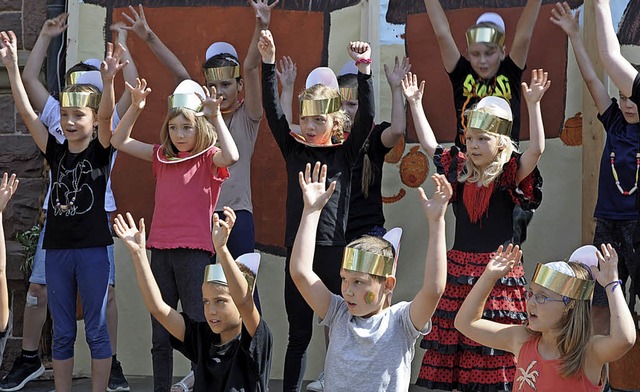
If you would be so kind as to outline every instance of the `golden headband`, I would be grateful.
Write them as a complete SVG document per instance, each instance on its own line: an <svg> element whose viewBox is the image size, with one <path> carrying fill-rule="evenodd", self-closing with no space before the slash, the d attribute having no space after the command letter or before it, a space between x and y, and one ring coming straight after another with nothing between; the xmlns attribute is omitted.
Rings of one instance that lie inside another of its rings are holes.
<svg viewBox="0 0 640 392"><path fill-rule="evenodd" d="M340 95L342 100L357 100L358 96L358 89L357 87L345 88L341 88L343 87L339 88Z"/></svg>
<svg viewBox="0 0 640 392"><path fill-rule="evenodd" d="M467 117L466 128L472 128L481 130L487 132L503 135L510 137L512 126L512 121L494 115L480 110L471 110L467 112Z"/></svg>
<svg viewBox="0 0 640 392"><path fill-rule="evenodd" d="M300 99L300 116L307 116L324 115L334 113L340 110L341 106L341 97L333 97L335 98L321 99Z"/></svg>
<svg viewBox="0 0 640 392"><path fill-rule="evenodd" d="M466 34L467 44L468 46L475 43L492 43L497 45L501 47L504 46L505 38L504 32L496 28L489 26L473 26L467 30Z"/></svg>
<svg viewBox="0 0 640 392"><path fill-rule="evenodd" d="M595 284L593 280L588 280L582 279L565 274L543 264L538 263L533 276L532 282L566 297L579 300L590 300L593 293Z"/></svg>
<svg viewBox="0 0 640 392"><path fill-rule="evenodd" d="M226 66L220 67L204 68L205 77L208 82L218 81L222 80L237 79L240 75L240 67L236 65L237 66Z"/></svg>
<svg viewBox="0 0 640 392"><path fill-rule="evenodd" d="M204 279L204 283L216 283L220 284L227 285L227 281L222 267L220 264L208 264L205 268Z"/></svg>
<svg viewBox="0 0 640 392"><path fill-rule="evenodd" d="M62 92L60 95L60 103L61 107L78 107L82 108L87 107L97 110L99 106L101 98L101 94L97 93L89 92Z"/></svg>
<svg viewBox="0 0 640 392"><path fill-rule="evenodd" d="M361 272L379 276L387 277L393 275L394 261L394 257L388 257L370 252L356 249L350 247L346 247L343 255L342 268L347 270Z"/></svg>
<svg viewBox="0 0 640 392"><path fill-rule="evenodd" d="M168 99L169 105L169 109L184 108L192 110L199 113L202 108L202 102L200 98L196 94L190 93L180 93L171 95Z"/></svg>
<svg viewBox="0 0 640 392"><path fill-rule="evenodd" d="M74 85L79 83L77 82L81 75L82 75L88 72L93 72L91 71L76 71L67 75L66 80L66 85Z"/></svg>

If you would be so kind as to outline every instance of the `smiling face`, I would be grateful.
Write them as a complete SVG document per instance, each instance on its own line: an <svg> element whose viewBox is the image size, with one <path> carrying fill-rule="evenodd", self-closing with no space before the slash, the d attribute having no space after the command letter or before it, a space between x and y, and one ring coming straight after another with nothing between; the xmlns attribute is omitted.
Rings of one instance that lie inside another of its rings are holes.
<svg viewBox="0 0 640 392"><path fill-rule="evenodd" d="M333 120L332 115L316 115L312 116L300 116L300 126L301 132L307 142L318 145L327 145L331 143L331 137L334 131L337 126Z"/></svg>
<svg viewBox="0 0 640 392"><path fill-rule="evenodd" d="M209 326L213 332L220 335L221 343L225 343L231 340L241 332L242 322L239 312L229 293L228 287L214 283L204 283L202 287L204 315Z"/></svg>
<svg viewBox="0 0 640 392"><path fill-rule="evenodd" d="M630 124L636 124L640 122L637 105L634 103L627 97L620 93L619 98L619 106L621 110L626 121Z"/></svg>
<svg viewBox="0 0 640 392"><path fill-rule="evenodd" d="M474 71L483 79L489 79L493 77L497 74L501 62L505 57L504 49L494 44L480 43L472 43L467 50L468 58Z"/></svg>
<svg viewBox="0 0 640 392"><path fill-rule="evenodd" d="M77 145L88 145L92 137L95 128L98 124L96 116L93 109L86 107L60 107L60 125L66 138L68 141L70 146Z"/></svg>
<svg viewBox="0 0 640 392"><path fill-rule="evenodd" d="M366 273L347 270L342 268L340 272L341 282L341 292L343 297L347 304L350 313L355 316L365 317L369 317L380 312L384 308L388 307L387 297L392 291L395 285L395 278L389 277L383 280Z"/></svg>

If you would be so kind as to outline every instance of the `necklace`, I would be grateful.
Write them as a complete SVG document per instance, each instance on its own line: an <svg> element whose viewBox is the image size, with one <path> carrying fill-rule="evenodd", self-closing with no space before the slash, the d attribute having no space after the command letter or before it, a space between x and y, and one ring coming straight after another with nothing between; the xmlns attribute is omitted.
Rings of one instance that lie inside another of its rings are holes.
<svg viewBox="0 0 640 392"><path fill-rule="evenodd" d="M62 212L66 212L70 210L74 207L76 201L76 197L78 192L80 188L81 183L82 169L78 172L77 168L73 170L73 174L71 180L71 189L66 196L67 198L68 204L61 204L60 199L59 192L60 188L60 184L64 184L62 181L61 172L61 168L64 164L66 156L66 151L65 151L59 163L58 168L57 184L55 185L56 191L56 200L55 205L56 209ZM74 194L69 201L68 197L72 193Z"/></svg>
<svg viewBox="0 0 640 392"><path fill-rule="evenodd" d="M628 191L624 191L620 184L617 172L615 168L615 152L612 151L610 154L610 160L612 173L617 187L621 194L625 196L628 196L632 194L637 190L639 173L640 169L640 152L636 153L636 167L635 182L633 187Z"/></svg>

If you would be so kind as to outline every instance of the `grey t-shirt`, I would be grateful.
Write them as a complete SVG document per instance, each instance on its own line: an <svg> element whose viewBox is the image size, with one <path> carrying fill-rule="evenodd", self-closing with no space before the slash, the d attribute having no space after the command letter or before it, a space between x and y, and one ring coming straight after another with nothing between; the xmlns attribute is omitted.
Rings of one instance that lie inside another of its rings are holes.
<svg viewBox="0 0 640 392"><path fill-rule="evenodd" d="M329 327L329 335L330 341L325 361L325 391L331 392L340 391L408 391L411 373L411 362L415 354L414 345L417 338L430 332L431 321L420 331L416 330L410 319L410 302L400 302L369 318L364 318L351 315L343 298L331 293L331 301L327 314L320 324Z"/></svg>
<svg viewBox="0 0 640 392"><path fill-rule="evenodd" d="M228 168L229 172L229 177L222 185L218 201L216 207L216 211L222 210L224 206L228 206L236 210L246 210L252 212L251 185L250 168L251 170L251 160L259 129L260 120L254 120L250 118L247 112L245 103L243 104L235 111L228 127L231 135L237 147L239 154L239 160L234 164Z"/></svg>

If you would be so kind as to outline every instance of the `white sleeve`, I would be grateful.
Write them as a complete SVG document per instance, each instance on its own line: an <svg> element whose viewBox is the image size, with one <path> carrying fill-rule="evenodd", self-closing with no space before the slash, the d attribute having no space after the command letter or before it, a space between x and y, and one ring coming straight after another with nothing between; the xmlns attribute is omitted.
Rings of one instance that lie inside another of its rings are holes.
<svg viewBox="0 0 640 392"><path fill-rule="evenodd" d="M60 125L60 103L50 95L49 95L44 108L42 112L39 117L41 121L47 128L50 134L55 137L59 144L64 143L65 139L63 132Z"/></svg>

